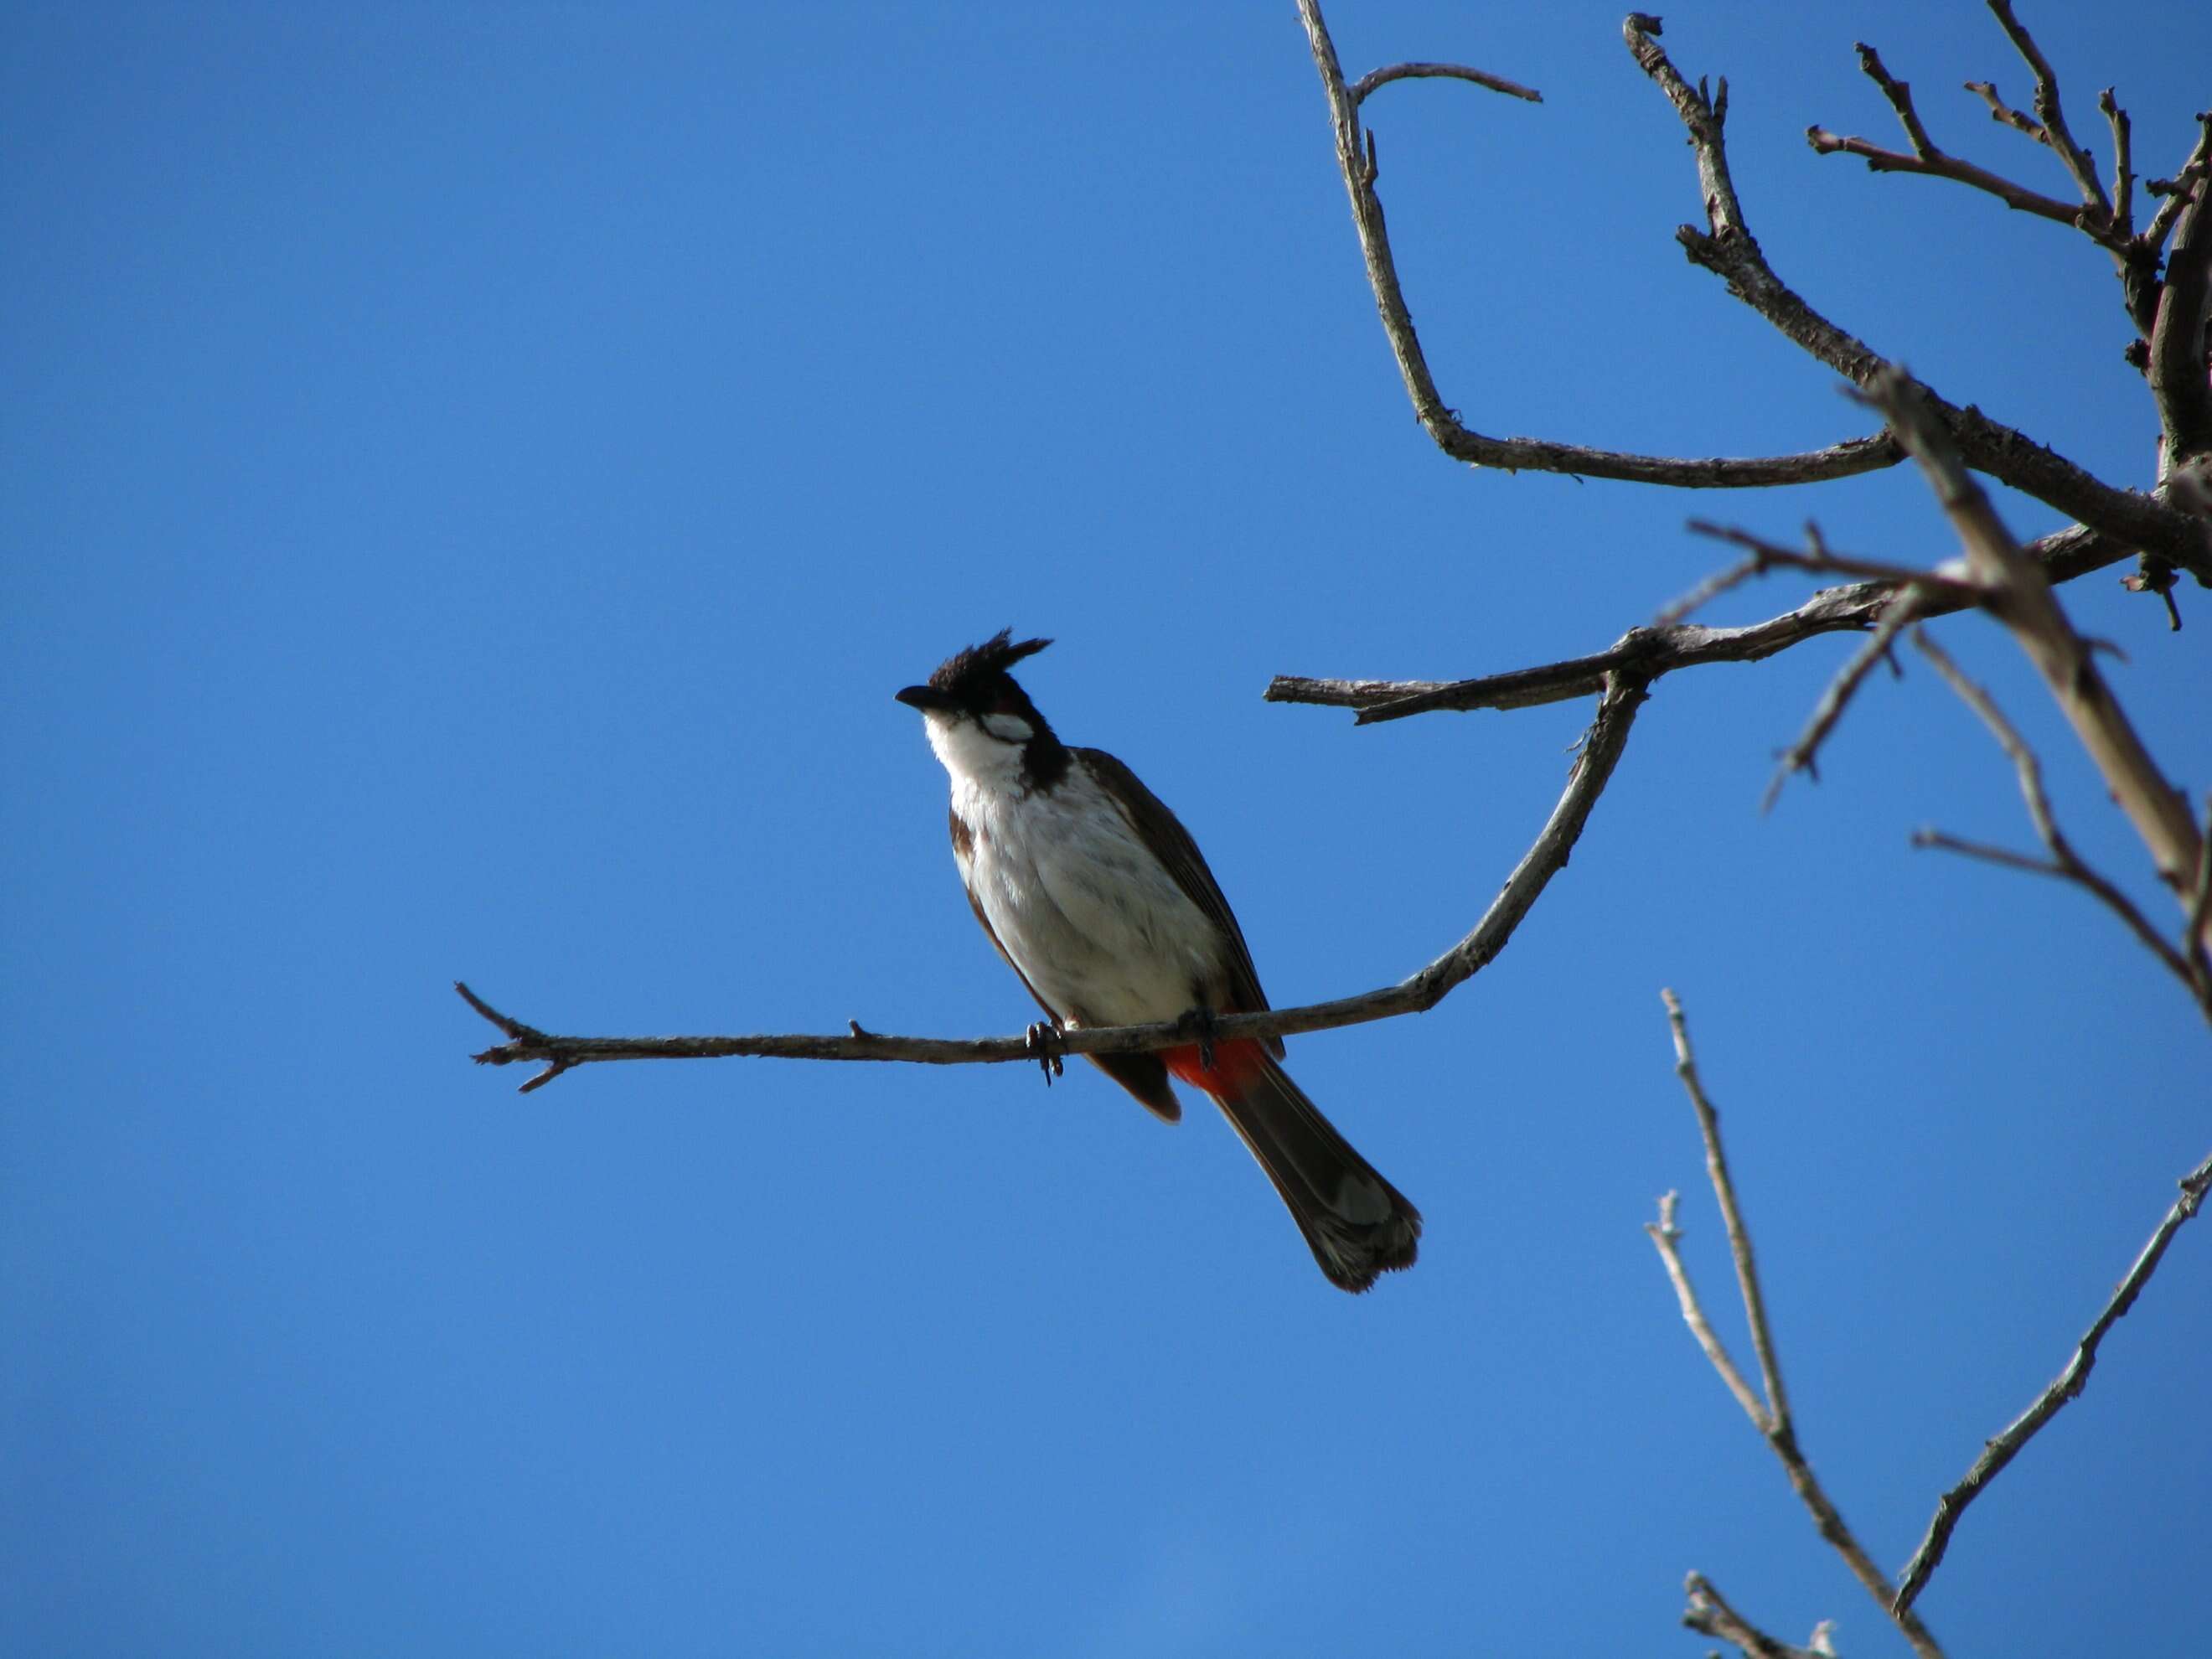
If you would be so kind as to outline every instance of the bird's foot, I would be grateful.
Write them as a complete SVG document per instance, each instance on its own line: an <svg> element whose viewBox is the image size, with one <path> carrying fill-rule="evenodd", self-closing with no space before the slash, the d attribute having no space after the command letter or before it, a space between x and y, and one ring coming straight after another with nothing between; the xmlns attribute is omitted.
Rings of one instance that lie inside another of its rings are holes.
<svg viewBox="0 0 2212 1659"><path fill-rule="evenodd" d="M1176 1023L1179 1032L1190 1037L1196 1042L1201 1070L1208 1072L1214 1070L1216 1023L1212 1011L1200 1006L1194 1007L1180 1017Z"/></svg>
<svg viewBox="0 0 2212 1659"><path fill-rule="evenodd" d="M1035 1022L1027 1028L1026 1037L1027 1046L1040 1065L1048 1088L1055 1077L1063 1074L1063 1065L1060 1046L1062 1030L1058 1022Z"/></svg>

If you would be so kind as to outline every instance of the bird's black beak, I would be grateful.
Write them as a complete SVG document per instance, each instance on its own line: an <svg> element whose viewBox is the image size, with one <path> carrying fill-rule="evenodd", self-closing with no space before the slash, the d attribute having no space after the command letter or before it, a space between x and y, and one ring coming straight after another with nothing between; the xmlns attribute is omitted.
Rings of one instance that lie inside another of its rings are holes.
<svg viewBox="0 0 2212 1659"><path fill-rule="evenodd" d="M925 684L908 686L896 693L896 700L925 712L948 710L953 706L953 698L933 687Z"/></svg>

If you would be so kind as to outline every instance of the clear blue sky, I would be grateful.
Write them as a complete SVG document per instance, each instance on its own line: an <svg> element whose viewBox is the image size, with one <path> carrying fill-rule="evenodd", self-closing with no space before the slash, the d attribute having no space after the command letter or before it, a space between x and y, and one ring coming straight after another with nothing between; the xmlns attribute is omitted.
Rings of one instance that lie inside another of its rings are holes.
<svg viewBox="0 0 2212 1659"><path fill-rule="evenodd" d="M1415 427L1374 321L1304 42L1289 4L1078 7L16 6L0 59L0 349L10 410L0 442L0 1629L36 1655L1701 1653L1674 1624L1690 1568L1792 1640L1831 1615L1853 1656L1900 1652L1689 1341L1641 1226L1680 1187L1691 1262L1741 1346L1692 1122L1673 1079L1658 988L1683 994L1729 1137L1808 1451L1877 1559L1901 1565L1942 1489L2054 1372L2206 1146L2212 1040L2177 990L2079 894L1907 848L1919 824L2020 845L2029 836L2002 757L1918 662L1871 685L1809 784L1761 818L1759 792L1849 641L1665 682L1572 863L1496 965L1427 1017L1295 1041L1292 1069L1430 1221L1419 1268L1353 1300L1323 1285L1261 1176L1210 1109L1170 1131L1095 1074L734 1062L595 1067L526 1098L465 1057L490 1037L449 981L556 1030L1010 1032L1033 1011L969 919L945 844L942 775L893 690L1002 624L1060 639L1025 679L1064 735L1128 759L1206 846L1278 1001L1345 994L1408 973L1468 927L1553 805L1584 706L1378 727L1259 699L1273 672L1451 677L1598 649L1725 560L1680 526L1698 513L1908 562L1953 551L1912 477L1724 500L1455 468ZM1771 453L1867 430L1832 381L1682 259L1671 230L1698 209L1679 126L1620 46L1617 9L1336 3L1346 64L1460 58L1541 88L1540 108L1438 82L1389 88L1370 106L1404 275L1447 397L1480 428L1685 454ZM2122 483L2146 481L2155 432L2102 257L2068 233L1953 188L1813 155L1803 127L1894 131L1850 45L1875 41L1951 146L2058 191L2059 172L1956 86L2027 87L1994 23L1961 4L1669 9L1667 42L1688 73L1730 76L1736 179L1784 276L1879 349ZM2110 1341L2089 1389L1969 1516L1923 1610L1954 1652L2176 1651L2203 1626L2212 1525L2212 1224L2200 1224ZM2118 85L2146 174L2173 171L2207 95L2198 9L2167 0L2119 20L2027 6L2100 159L2095 90ZM2106 573L2066 596L2177 780L2212 784L2212 594L2177 637ZM1995 629L1954 619L1941 633L2044 749L2066 827L2164 920L2133 842ZM1802 597L1781 579L1714 609L1747 620Z"/></svg>

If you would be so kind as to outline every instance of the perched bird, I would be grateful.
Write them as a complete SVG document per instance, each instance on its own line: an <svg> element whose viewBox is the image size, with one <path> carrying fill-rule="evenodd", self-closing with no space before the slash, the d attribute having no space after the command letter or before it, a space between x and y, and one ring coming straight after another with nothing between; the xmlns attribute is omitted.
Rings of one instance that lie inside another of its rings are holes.
<svg viewBox="0 0 2212 1659"><path fill-rule="evenodd" d="M1122 763L1102 750L1064 745L1008 670L1051 641L1012 642L1007 630L958 653L896 698L922 712L930 745L951 776L950 826L955 859L974 912L988 935L1056 1025L1068 1028L1188 1020L1195 1040L1164 1051L1088 1056L1152 1111L1170 1123L1182 1115L1170 1075L1212 1096L1273 1182L1330 1282L1351 1292L1365 1290L1380 1273L1412 1265L1422 1225L1419 1212L1346 1141L1280 1067L1280 1038L1211 1041L1211 1016L1268 1008L1239 926L1190 834Z"/></svg>

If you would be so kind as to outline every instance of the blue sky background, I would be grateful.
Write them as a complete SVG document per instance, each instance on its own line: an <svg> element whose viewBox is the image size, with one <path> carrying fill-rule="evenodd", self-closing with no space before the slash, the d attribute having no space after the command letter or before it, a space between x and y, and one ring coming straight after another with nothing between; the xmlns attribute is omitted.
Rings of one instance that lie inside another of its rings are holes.
<svg viewBox="0 0 2212 1659"><path fill-rule="evenodd" d="M958 7L11 7L0 56L4 897L0 897L0 1627L40 1655L1699 1653L1675 1621L1691 1568L1792 1640L1832 1616L1849 1654L1900 1652L1686 1335L1642 1225L1679 1187L1692 1266L1740 1349L1724 1257L1657 994L1683 994L1754 1229L1804 1445L1875 1558L1900 1566L1943 1487L2053 1374L2205 1147L2211 1039L2178 990L2079 894L1907 847L1915 826L2026 843L2008 765L1918 660L1870 685L1808 784L1762 818L1759 793L1850 641L1663 682L1576 857L1497 963L1430 1016L1295 1041L1297 1075L1429 1218L1419 1267L1355 1300L1326 1286L1259 1174L1210 1109L1170 1132L1095 1074L736 1062L596 1067L526 1098L465 1057L491 1038L448 981L556 1030L1009 1032L1033 1011L969 919L943 839L943 777L893 690L1001 624L1060 639L1024 678L1065 736L1127 758L1205 845L1279 1002L1348 994L1411 972L1469 927L1556 799L1586 705L1353 726L1259 699L1273 672L1453 677L1595 650L1726 561L1681 524L1698 514L1907 562L1953 551L1914 477L1723 499L1455 468L1415 427L1374 320L1304 41L1289 6L978 4ZM1683 260L1670 234L1699 210L1678 124L1620 47L1616 9L1336 3L1346 65L1458 58L1540 87L1540 108L1438 82L1389 88L1370 104L1401 268L1444 392L1479 428L1684 454L1774 453L1869 429L1820 371ZM2121 483L2147 481L2155 434L2106 261L2076 237L1954 188L1814 156L1802 131L1895 131L1850 48L1875 41L1947 144L2061 193L2062 174L1956 86L2028 82L1977 7L1708 5L1666 14L1677 62L1732 81L1732 159L1754 228L1784 277L1878 349ZM2203 1621L2212 1514L2212 1237L2188 1231L2073 1406L1968 1516L1922 1610L1954 1652L2175 1651ZM2042 3L2027 10L2100 159L2095 90L2118 85L2146 175L2175 169L2208 97L2195 9L2166 0L2118 21ZM2106 573L2066 592L2163 762L2199 799L2212 777L2211 595L2178 637ZM1939 631L2041 746L2067 830L2164 921L2142 856L2001 635L1962 618ZM1803 597L1780 579L1713 607L1745 621Z"/></svg>

